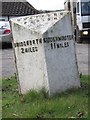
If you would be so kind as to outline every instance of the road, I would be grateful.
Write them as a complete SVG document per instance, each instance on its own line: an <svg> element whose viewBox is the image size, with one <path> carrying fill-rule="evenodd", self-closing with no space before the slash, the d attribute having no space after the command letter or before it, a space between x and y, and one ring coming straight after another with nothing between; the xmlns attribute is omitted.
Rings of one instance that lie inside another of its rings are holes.
<svg viewBox="0 0 90 120"><path fill-rule="evenodd" d="M0 50L0 54L2 54L2 77L10 77L14 75L14 73L16 73L15 64L14 64L14 53L13 53L13 49L3 49L3 50ZM0 61L1 61L1 57L0 57ZM1 55L0 55L1 56Z"/></svg>
<svg viewBox="0 0 90 120"><path fill-rule="evenodd" d="M10 77L14 75L14 73L16 73L15 65L14 62L14 58L13 49L5 49L1 50L0 48L0 68L3 68L1 69L0 70L0 77ZM88 61L88 46L90 45L86 44L76 44L76 52L77 60L78 64L79 72L83 74L88 74L88 63L90 63L90 61ZM2 69L2 73L1 71Z"/></svg>
<svg viewBox="0 0 90 120"><path fill-rule="evenodd" d="M90 65L90 60L88 56L89 54L88 53L90 46L90 44L76 44L76 52L78 67L79 73L86 74L90 74L89 69L88 69Z"/></svg>

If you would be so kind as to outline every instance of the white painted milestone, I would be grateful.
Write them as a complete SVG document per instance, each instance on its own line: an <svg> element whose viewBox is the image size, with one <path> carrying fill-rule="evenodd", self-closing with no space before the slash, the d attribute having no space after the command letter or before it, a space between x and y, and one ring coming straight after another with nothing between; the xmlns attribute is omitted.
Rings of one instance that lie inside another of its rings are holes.
<svg viewBox="0 0 90 120"><path fill-rule="evenodd" d="M63 12L54 12L42 14L20 17L11 19L11 25L13 37L13 45L15 56L16 65L18 78L20 87L19 88L20 94L24 94L33 89L38 91L39 90L43 88L45 88L49 93L50 94L59 93L68 89L72 88L76 88L80 87L80 83L78 69L76 57L75 44L73 33L73 31L71 17L70 13L65 11Z"/></svg>

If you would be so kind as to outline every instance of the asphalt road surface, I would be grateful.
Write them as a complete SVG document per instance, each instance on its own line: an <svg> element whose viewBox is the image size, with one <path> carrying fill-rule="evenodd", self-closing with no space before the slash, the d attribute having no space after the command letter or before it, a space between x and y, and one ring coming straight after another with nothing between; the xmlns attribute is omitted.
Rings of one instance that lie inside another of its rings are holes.
<svg viewBox="0 0 90 120"><path fill-rule="evenodd" d="M85 75L90 74L89 69L90 64L89 53L90 44L76 44L76 52L78 67L79 73L81 73Z"/></svg>
<svg viewBox="0 0 90 120"><path fill-rule="evenodd" d="M5 78L13 76L16 72L14 61L14 57L13 50L12 48L10 49L5 49L1 50L0 48L0 77L4 77ZM88 65L90 62L89 60L88 62L88 50L90 43L89 45L87 44L76 44L76 53L78 65L79 72L83 74L88 74Z"/></svg>

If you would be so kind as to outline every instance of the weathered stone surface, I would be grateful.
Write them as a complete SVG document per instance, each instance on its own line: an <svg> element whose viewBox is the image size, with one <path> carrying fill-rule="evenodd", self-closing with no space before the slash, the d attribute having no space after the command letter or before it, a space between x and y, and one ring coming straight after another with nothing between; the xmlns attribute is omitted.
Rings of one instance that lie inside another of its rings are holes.
<svg viewBox="0 0 90 120"><path fill-rule="evenodd" d="M23 94L32 89L38 90L43 88L43 87L51 94L53 94L59 92L75 87L79 87L80 85L79 76L77 66L76 55L75 46L75 42L73 36L73 32L71 18L70 13L66 12L54 12L52 13L51 13L36 15L22 17L11 19L11 23L13 38L13 46L15 53L15 55L17 70L18 79L20 84L20 92Z"/></svg>

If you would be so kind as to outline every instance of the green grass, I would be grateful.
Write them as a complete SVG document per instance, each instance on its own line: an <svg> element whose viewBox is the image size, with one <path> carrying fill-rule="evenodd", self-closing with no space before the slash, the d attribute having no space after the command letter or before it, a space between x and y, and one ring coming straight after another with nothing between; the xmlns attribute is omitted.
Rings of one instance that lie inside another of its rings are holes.
<svg viewBox="0 0 90 120"><path fill-rule="evenodd" d="M81 79L81 85L82 87L78 89L74 89L70 90L67 91L56 95L52 97L48 97L47 92L46 94L44 90L41 90L38 94L36 91L32 91L23 96L21 96L18 94L18 90L16 78L14 77L13 77L10 79L3 79L2 82L2 117L5 118L79 118L77 117L87 118L88 116L88 80L90 77L90 76L82 76Z"/></svg>

